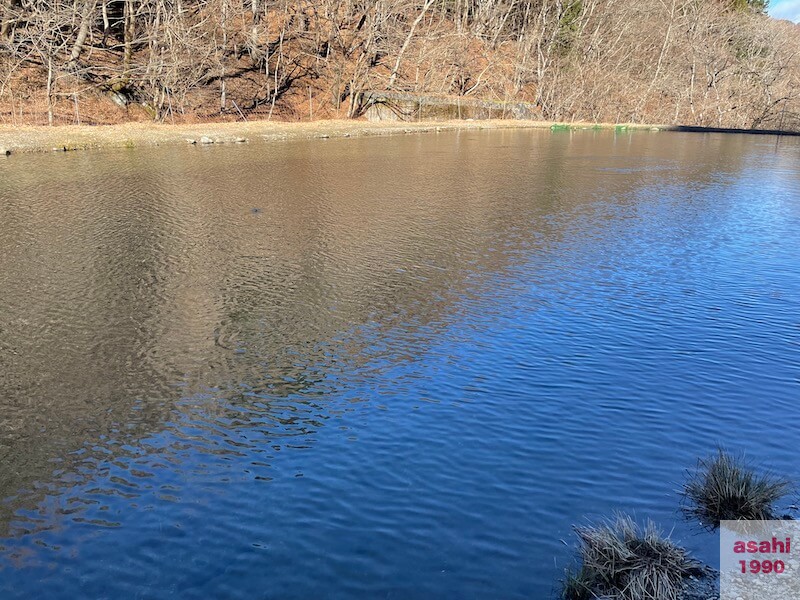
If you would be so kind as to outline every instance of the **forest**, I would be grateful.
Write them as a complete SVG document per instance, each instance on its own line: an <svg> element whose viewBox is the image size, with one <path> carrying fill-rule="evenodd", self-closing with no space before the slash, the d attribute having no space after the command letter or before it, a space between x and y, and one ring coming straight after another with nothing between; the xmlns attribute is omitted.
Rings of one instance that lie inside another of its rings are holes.
<svg viewBox="0 0 800 600"><path fill-rule="evenodd" d="M679 124L718 127L800 129L800 26L768 17L762 0L309 0L0 0L0 124L93 124L149 120L172 122L263 119L298 120L360 117L368 107L373 89L451 98L533 102L542 120L601 122Z"/></svg>

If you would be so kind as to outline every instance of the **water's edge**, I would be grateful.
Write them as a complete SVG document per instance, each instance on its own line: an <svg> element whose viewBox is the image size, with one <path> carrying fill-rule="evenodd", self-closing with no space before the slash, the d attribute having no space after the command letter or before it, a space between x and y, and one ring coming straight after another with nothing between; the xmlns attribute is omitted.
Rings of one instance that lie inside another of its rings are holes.
<svg viewBox="0 0 800 600"><path fill-rule="evenodd" d="M319 139L453 131L522 129L583 130L587 129L631 131L670 130L671 126L650 124L564 123L549 121L503 120L469 120L373 123L365 121L341 120L327 120L310 122L283 122L267 121L223 123L187 124L130 123L106 126L0 126L0 155L111 148L125 148L195 144L200 146L227 143L271 141L293 139Z"/></svg>

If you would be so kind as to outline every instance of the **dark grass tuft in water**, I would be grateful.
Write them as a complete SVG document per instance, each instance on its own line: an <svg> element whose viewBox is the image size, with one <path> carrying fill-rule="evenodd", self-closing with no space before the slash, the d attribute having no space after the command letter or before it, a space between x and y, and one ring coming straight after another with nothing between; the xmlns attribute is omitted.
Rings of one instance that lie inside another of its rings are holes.
<svg viewBox="0 0 800 600"><path fill-rule="evenodd" d="M688 517L695 518L704 526L712 530L717 529L723 520L769 520L781 517L776 508L778 502L785 499L792 490L791 482L786 479L767 472L762 472L746 462L745 458L734 456L719 448L716 454L706 458L699 459L695 471L690 473L682 489L684 511Z"/></svg>

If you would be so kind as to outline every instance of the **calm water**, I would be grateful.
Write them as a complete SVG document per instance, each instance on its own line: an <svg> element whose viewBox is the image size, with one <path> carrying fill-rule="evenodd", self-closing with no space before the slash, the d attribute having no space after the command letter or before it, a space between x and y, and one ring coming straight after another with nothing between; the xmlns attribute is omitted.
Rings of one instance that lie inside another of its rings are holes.
<svg viewBox="0 0 800 600"><path fill-rule="evenodd" d="M800 480L800 141L766 137L651 133L505 131L279 143L230 147L90 152L0 159L0 598L548 598L571 557L571 525L622 510L653 518L705 560L714 561L717 538L680 521L676 492L686 468L721 443Z"/></svg>

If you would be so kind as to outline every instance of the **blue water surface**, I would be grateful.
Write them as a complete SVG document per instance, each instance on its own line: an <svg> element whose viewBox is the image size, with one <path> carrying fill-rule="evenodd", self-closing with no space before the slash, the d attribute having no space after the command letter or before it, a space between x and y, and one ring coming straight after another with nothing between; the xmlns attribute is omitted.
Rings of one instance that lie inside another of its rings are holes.
<svg viewBox="0 0 800 600"><path fill-rule="evenodd" d="M797 481L800 405L800 141L762 136L649 132L559 132L521 130L251 144L246 147L151 149L12 157L0 167L0 598L550 598L574 555L573 527L627 511L641 521L652 518L702 560L716 563L718 538L681 517L677 490L696 461L721 445Z"/></svg>

